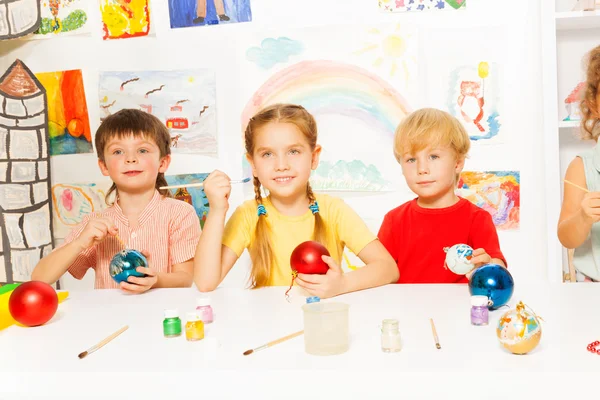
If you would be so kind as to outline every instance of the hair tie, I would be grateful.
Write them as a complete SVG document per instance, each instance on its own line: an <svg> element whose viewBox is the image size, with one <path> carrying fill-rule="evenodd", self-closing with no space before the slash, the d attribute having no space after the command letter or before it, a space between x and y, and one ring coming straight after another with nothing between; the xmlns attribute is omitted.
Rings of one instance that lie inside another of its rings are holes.
<svg viewBox="0 0 600 400"><path fill-rule="evenodd" d="M257 208L257 214L260 218L261 215L265 215L267 214L265 206L263 204L259 204Z"/></svg>
<svg viewBox="0 0 600 400"><path fill-rule="evenodd" d="M313 215L319 212L319 206L317 201L316 200L313 204L309 205L309 209L311 210Z"/></svg>

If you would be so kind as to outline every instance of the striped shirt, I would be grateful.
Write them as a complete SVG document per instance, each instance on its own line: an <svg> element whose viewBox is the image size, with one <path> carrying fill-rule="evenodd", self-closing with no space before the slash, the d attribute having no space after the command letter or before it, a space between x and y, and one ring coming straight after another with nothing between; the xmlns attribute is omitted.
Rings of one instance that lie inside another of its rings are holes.
<svg viewBox="0 0 600 400"><path fill-rule="evenodd" d="M134 229L130 228L128 219L123 213L117 202L103 211L86 215L80 224L72 230L61 247L72 241L80 235L91 217L106 217L111 219L117 228L119 237L124 241L127 248L145 251L149 254L148 265L159 273L172 272L172 266L193 259L199 239L200 231L200 224L194 208L186 202L164 197L156 190L155 194L138 218L138 226ZM114 255L122 249L122 244L115 236L109 236L104 240L82 252L68 269L72 276L77 279L82 279L89 268L93 268L95 272L95 289L101 289L118 288L118 284L111 277L109 271L109 264Z"/></svg>

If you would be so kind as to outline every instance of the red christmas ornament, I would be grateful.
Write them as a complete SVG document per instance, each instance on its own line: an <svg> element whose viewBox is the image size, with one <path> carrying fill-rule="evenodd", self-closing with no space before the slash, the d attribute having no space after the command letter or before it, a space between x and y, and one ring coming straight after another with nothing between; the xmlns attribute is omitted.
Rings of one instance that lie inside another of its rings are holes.
<svg viewBox="0 0 600 400"><path fill-rule="evenodd" d="M291 289L298 273L309 274L326 274L330 267L322 260L322 255L330 256L330 254L324 246L315 241L307 241L298 245L291 254L290 260L290 264L292 271L292 280L289 289L285 292L286 298Z"/></svg>
<svg viewBox="0 0 600 400"><path fill-rule="evenodd" d="M31 281L19 285L11 294L9 300L9 312L16 321L29 327L41 325L49 321L54 315L57 310L58 304L58 297L56 292L53 287L44 282L38 281Z"/></svg>

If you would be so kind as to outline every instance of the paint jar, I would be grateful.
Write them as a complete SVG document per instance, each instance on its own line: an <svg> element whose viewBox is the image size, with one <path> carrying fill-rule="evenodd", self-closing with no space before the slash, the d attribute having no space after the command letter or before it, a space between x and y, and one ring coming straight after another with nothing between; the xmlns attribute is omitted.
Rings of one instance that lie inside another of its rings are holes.
<svg viewBox="0 0 600 400"><path fill-rule="evenodd" d="M401 350L401 336L399 330L399 323L397 319L385 319L382 321L381 332L381 347L382 351L387 353L398 352Z"/></svg>
<svg viewBox="0 0 600 400"><path fill-rule="evenodd" d="M306 302L307 304L320 302L320 297L316 296L306 297Z"/></svg>
<svg viewBox="0 0 600 400"><path fill-rule="evenodd" d="M202 320L201 320L196 312L188 312L187 315L187 320L185 328L186 334L186 339L189 341L196 341L204 339L204 324Z"/></svg>
<svg viewBox="0 0 600 400"><path fill-rule="evenodd" d="M199 297L196 302L197 304L196 310L200 318L204 324L209 324L213 322L213 310L211 306L210 297Z"/></svg>
<svg viewBox="0 0 600 400"><path fill-rule="evenodd" d="M181 335L182 331L182 324L177 309L166 309L164 311L163 330L164 336L168 338L173 337L177 337Z"/></svg>
<svg viewBox="0 0 600 400"><path fill-rule="evenodd" d="M322 303L318 302L303 305L305 353L316 355L334 355L346 352L349 348L349 305L344 303L338 303L332 302Z"/></svg>
<svg viewBox="0 0 600 400"><path fill-rule="evenodd" d="M477 295L471 297L471 324L477 326L484 326L488 325L489 319L489 313L488 308L489 300L487 296Z"/></svg>

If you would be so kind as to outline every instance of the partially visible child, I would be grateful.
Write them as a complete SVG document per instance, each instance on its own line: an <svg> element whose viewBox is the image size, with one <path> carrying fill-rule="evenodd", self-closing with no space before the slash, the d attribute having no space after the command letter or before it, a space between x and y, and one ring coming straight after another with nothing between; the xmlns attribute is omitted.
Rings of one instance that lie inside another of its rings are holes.
<svg viewBox="0 0 600 400"><path fill-rule="evenodd" d="M95 144L98 156L98 164L103 175L110 176L113 182L105 200L114 192L116 199L110 207L103 211L89 214L68 236L63 244L41 260L32 272L32 279L54 284L67 270L74 278L82 279L89 268L95 269L95 288L120 288L126 292L139 293L154 287L190 287L193 279L193 258L200 234L199 222L193 207L185 202L170 198L170 192L158 189L167 184L164 174L170 163L170 134L160 120L140 110L124 109L110 116L103 121L95 136ZM130 248L142 251L148 258L149 268L139 267L137 271L145 273L147 277L130 277L119 285L110 277L109 266L112 257L123 248L119 238Z"/></svg>
<svg viewBox="0 0 600 400"><path fill-rule="evenodd" d="M471 261L475 268L492 262L506 267L506 262L500 248L497 233L490 214L455 194L458 177L464 166L465 159L470 148L470 140L464 128L457 119L445 112L430 108L424 108L413 112L403 120L396 130L394 142L394 154L400 165L407 184L417 197L388 212L380 228L378 237L396 261L400 274L398 283L468 283L468 276L454 274L445 265L445 248L462 243L470 246L475 250Z"/></svg>
<svg viewBox="0 0 600 400"><path fill-rule="evenodd" d="M565 183L564 188L563 201L558 226L558 237L563 246L569 249L574 249L573 265L584 280L600 281L600 224L596 224L600 219L600 148L597 143L600 132L600 45L591 50L587 57L586 85L583 99L580 103L582 119L581 123L582 139L595 141L597 145L581 153L574 158L568 167L564 179L576 185Z"/></svg>
<svg viewBox="0 0 600 400"><path fill-rule="evenodd" d="M356 213L339 198L313 193L309 181L311 170L317 169L321 148L317 143L317 127L313 116L300 105L278 104L262 110L250 120L245 132L245 147L254 177L255 199L247 201L238 207L225 225L225 219L229 204L228 198L231 190L230 177L219 171L213 171L204 182L204 190L211 205L195 257L194 281L201 291L212 291L220 284L245 249L249 250L252 262L249 286L256 288L267 286L288 286L291 280L290 255L297 245L308 240L318 241L329 250L331 257L322 257L330 268L326 275L313 275L299 274L295 283L311 294L323 298L395 282L399 274L389 254ZM346 246L367 265L357 270L343 274L339 264ZM269 192L268 196L263 198L261 191L262 186Z"/></svg>

